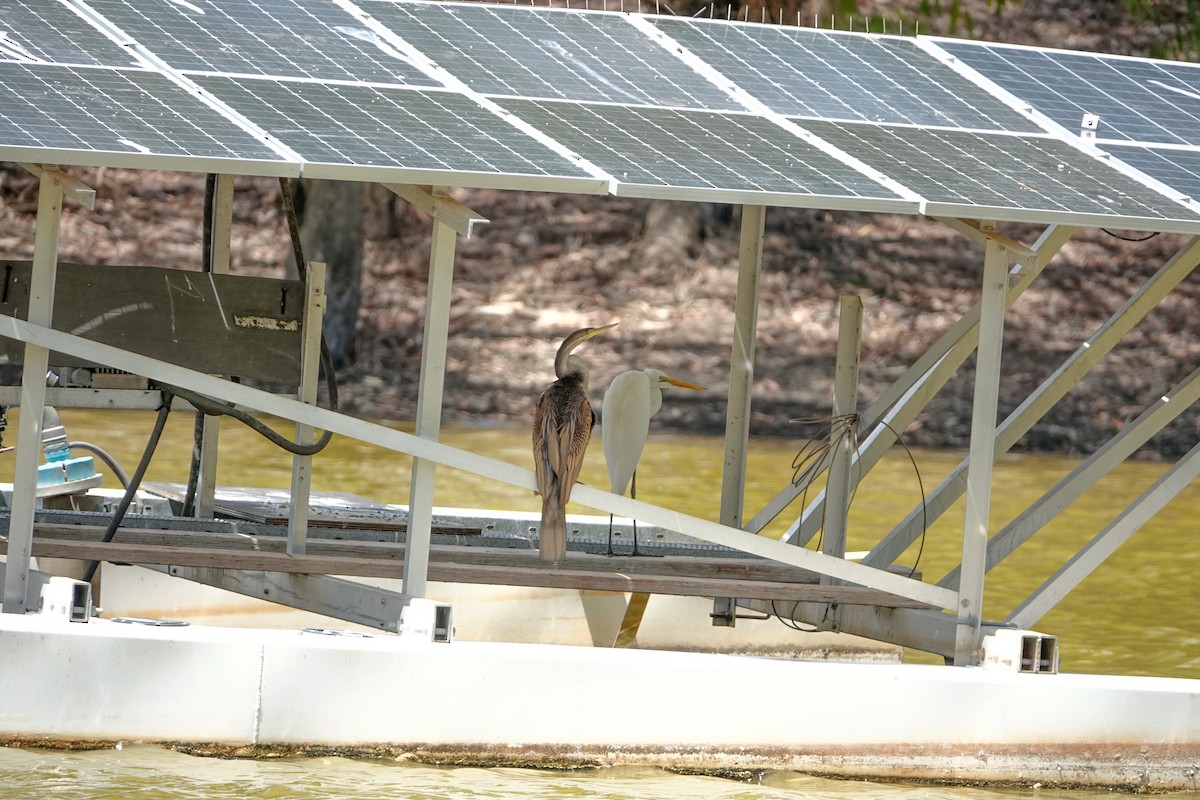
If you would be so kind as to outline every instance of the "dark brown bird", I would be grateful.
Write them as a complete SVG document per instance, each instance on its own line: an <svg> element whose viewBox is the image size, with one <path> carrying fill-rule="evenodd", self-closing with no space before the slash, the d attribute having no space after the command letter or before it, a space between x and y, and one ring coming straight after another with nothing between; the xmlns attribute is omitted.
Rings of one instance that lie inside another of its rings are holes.
<svg viewBox="0 0 1200 800"><path fill-rule="evenodd" d="M587 396L588 370L583 360L571 353L574 349L597 334L618 324L612 323L606 326L580 329L566 337L557 352L555 363L556 381L543 392L535 408L532 435L532 440L538 492L542 497L541 523L539 530L540 555L543 560L558 562L566 555L565 509L580 472L584 455L594 426L594 413Z"/></svg>

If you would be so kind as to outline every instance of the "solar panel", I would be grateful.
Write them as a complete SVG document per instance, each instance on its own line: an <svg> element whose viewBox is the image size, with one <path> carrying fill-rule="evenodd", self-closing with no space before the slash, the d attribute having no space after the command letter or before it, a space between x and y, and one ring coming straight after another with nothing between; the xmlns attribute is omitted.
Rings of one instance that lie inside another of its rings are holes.
<svg viewBox="0 0 1200 800"><path fill-rule="evenodd" d="M1200 220L1200 215L1057 138L1012 134L1002 134L807 120L802 126L927 198L926 213L967 215L1042 223L1068 215L1125 222L1132 228L1146 223L1146 230L1175 229L1162 223L1169 220Z"/></svg>
<svg viewBox="0 0 1200 800"><path fill-rule="evenodd" d="M132 55L75 12L62 5L41 0L5 0L0 14L0 61L37 62L83 65L133 66L136 62Z"/></svg>
<svg viewBox="0 0 1200 800"><path fill-rule="evenodd" d="M530 99L564 99L707 109L740 110L740 104L671 53L649 39L619 13L583 13L559 9L474 4L362 2L366 11L473 90L485 95L512 96Z"/></svg>
<svg viewBox="0 0 1200 800"><path fill-rule="evenodd" d="M1200 151L1195 149L1172 147L1150 147L1142 145L1126 145L1104 144L1102 148L1124 162L1190 198L1200 201Z"/></svg>
<svg viewBox="0 0 1200 800"><path fill-rule="evenodd" d="M818 196L832 208L862 207L852 201L870 199L876 208L913 212L917 202L905 199L855 168L822 151L766 119L752 114L512 99L500 99L498 105L572 149L613 176L618 184L616 193L644 197L662 196L667 189L734 196L762 192L781 205L809 204Z"/></svg>
<svg viewBox="0 0 1200 800"><path fill-rule="evenodd" d="M325 0L109 0L89 0L94 9L173 68L197 72L307 78L319 80L352 80L433 87L439 83L411 63L404 55L344 9Z"/></svg>
<svg viewBox="0 0 1200 800"><path fill-rule="evenodd" d="M1099 115L1098 140L1200 145L1200 65L1073 52L938 39L936 45L1071 132L1079 131L1084 113Z"/></svg>
<svg viewBox="0 0 1200 800"><path fill-rule="evenodd" d="M1041 129L1025 117L917 47L911 40L843 32L754 24L731 24L718 20L653 17L649 21L773 111L783 115L824 119L1035 132Z"/></svg>
<svg viewBox="0 0 1200 800"><path fill-rule="evenodd" d="M569 180L579 184L577 191L602 191L605 183L459 92L262 79L199 76L196 83L235 110L252 119L306 161L305 176L350 178L367 170L425 171L425 182L437 182L431 173L440 173L441 183L453 179L457 185L495 185L495 177L504 174ZM395 174L389 179L422 182L412 175ZM543 188L552 188L554 181L543 180Z"/></svg>
<svg viewBox="0 0 1200 800"><path fill-rule="evenodd" d="M272 148L159 73L140 70L0 62L0 141L5 147L5 158L53 163L205 170L216 160L225 170L267 175L298 175L298 165L285 162Z"/></svg>
<svg viewBox="0 0 1200 800"><path fill-rule="evenodd" d="M904 212L1200 232L1200 216L1181 198L1200 192L1200 67L1167 62L936 40L518 5L382 0L89 0L84 4L6 0L0 46L0 156L5 159L408 182ZM1100 144L1118 156L1109 162L1071 144L1048 118L1071 130L1085 111L1101 116ZM149 55L139 68L124 67L137 52ZM1043 115L1021 111L1014 94Z"/></svg>

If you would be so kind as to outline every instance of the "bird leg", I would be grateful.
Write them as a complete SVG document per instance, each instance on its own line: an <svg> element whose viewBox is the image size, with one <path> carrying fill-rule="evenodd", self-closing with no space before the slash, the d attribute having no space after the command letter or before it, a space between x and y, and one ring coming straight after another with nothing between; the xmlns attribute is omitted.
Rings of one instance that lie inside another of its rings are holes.
<svg viewBox="0 0 1200 800"><path fill-rule="evenodd" d="M613 549L613 531L614 515L610 513L610 521L608 533L608 546L606 555L611 556L615 556L616 554Z"/></svg>
<svg viewBox="0 0 1200 800"><path fill-rule="evenodd" d="M632 519L633 541L633 547L631 555L635 557L642 555L638 550L637 535L637 519ZM636 469L631 477L631 498L636 500Z"/></svg>

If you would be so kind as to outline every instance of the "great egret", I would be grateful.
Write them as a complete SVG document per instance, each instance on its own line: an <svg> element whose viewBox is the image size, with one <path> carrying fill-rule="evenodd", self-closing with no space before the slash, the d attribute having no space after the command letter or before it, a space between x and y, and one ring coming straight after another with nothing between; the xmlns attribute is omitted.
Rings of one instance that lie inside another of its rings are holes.
<svg viewBox="0 0 1200 800"><path fill-rule="evenodd" d="M556 381L543 392L535 408L532 433L532 441L538 492L542 497L541 523L539 529L539 548L542 560L557 562L565 556L566 546L565 509L581 469L583 457L591 435L595 417L587 397L588 371L585 363L571 352L583 342L620 323L613 323L604 326L577 330L568 336L558 349L555 361Z"/></svg>
<svg viewBox="0 0 1200 800"><path fill-rule="evenodd" d="M669 377L658 369L628 370L615 377L604 395L601 419L601 432L612 493L624 494L631 485L631 496L636 498L636 469L648 434L650 420L661 408L663 386L671 386L702 391L704 387ZM638 555L635 519L633 526L633 555ZM608 553L612 556L612 518L610 514L610 523Z"/></svg>

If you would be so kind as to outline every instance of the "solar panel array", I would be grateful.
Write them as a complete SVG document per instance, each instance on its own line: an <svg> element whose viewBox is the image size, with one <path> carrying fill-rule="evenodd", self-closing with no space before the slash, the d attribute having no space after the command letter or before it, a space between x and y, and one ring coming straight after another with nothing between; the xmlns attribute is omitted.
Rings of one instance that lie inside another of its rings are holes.
<svg viewBox="0 0 1200 800"><path fill-rule="evenodd" d="M573 192L932 214L1200 233L1200 111L1200 67L1158 61L725 21L512 5L394 0L7 0L0 12L0 159ZM1099 151L1080 141L1077 119L1083 112L1101 115Z"/></svg>
<svg viewBox="0 0 1200 800"><path fill-rule="evenodd" d="M937 45L1003 91L1013 95L1068 132L1080 132L1085 115L1099 117L1094 129L1096 146L1186 196L1200 199L1200 65L1186 63L1014 46L951 41L939 41Z"/></svg>

